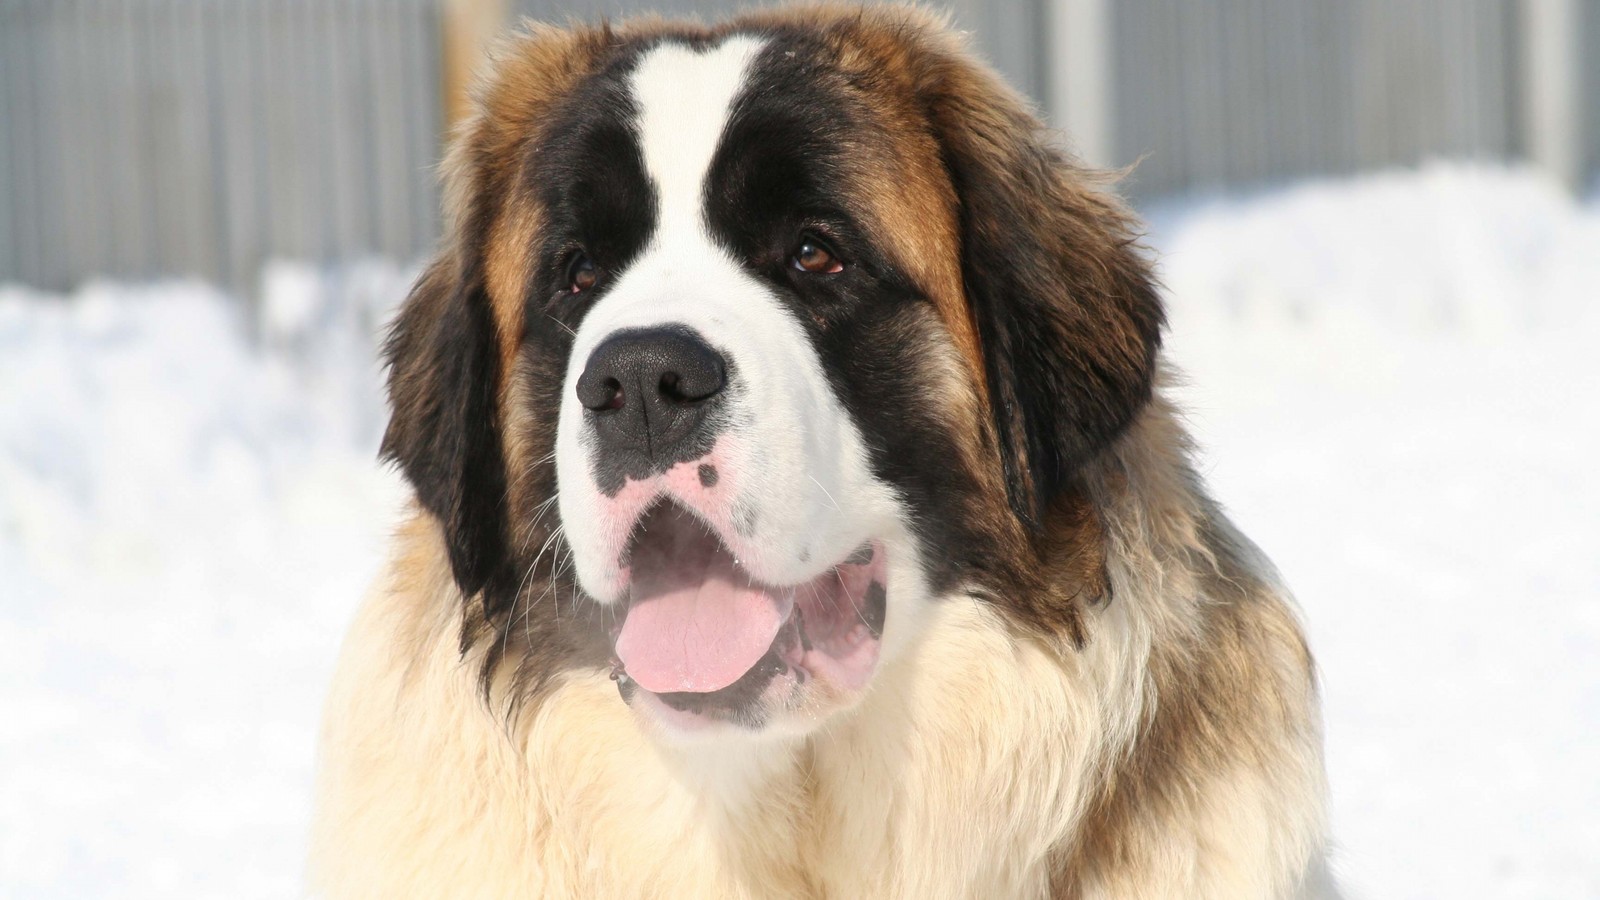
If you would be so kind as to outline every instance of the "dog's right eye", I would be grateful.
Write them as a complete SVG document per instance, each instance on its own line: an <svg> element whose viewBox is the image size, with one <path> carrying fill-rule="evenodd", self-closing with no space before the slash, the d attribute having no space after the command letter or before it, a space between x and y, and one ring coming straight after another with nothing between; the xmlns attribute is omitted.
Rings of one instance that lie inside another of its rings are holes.
<svg viewBox="0 0 1600 900"><path fill-rule="evenodd" d="M569 292L576 294L593 288L599 279L599 269L585 253L578 251L573 256L568 265L566 278Z"/></svg>
<svg viewBox="0 0 1600 900"><path fill-rule="evenodd" d="M836 274L844 270L843 264L831 247L813 235L805 233L791 258L791 266L800 271L815 274Z"/></svg>

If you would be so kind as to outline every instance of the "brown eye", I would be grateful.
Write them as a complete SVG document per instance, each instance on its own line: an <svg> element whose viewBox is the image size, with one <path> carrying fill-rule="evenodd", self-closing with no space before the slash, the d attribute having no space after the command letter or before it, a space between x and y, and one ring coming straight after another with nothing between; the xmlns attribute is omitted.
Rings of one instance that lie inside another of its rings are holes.
<svg viewBox="0 0 1600 900"><path fill-rule="evenodd" d="M843 264L828 246L815 238L807 237L802 240L791 261L795 269L817 274L833 274L843 271Z"/></svg>
<svg viewBox="0 0 1600 900"><path fill-rule="evenodd" d="M585 253L579 252L574 256L569 264L567 272L568 290L573 293L578 293L593 288L597 281L599 272L592 260Z"/></svg>

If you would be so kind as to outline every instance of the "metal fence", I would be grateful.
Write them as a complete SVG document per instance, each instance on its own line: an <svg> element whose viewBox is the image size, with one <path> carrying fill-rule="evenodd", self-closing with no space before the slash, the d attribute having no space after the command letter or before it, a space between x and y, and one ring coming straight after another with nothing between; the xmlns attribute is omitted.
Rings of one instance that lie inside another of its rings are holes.
<svg viewBox="0 0 1600 900"><path fill-rule="evenodd" d="M326 259L375 254L409 259L430 243L437 228L432 167L440 144L438 12L427 0L0 0L0 278L60 289L94 274L133 278L192 274L239 286L249 283L269 256Z"/></svg>
<svg viewBox="0 0 1600 900"><path fill-rule="evenodd" d="M247 288L268 257L334 260L369 254L412 260L430 247L438 230L433 164L439 154L444 115L443 0L0 0L0 278L61 290L96 274L128 278L192 274ZM1412 163L1432 156L1539 159L1576 184L1600 171L1600 0L956 0L944 4L1003 73L1032 95L1094 163L1119 166L1143 159L1127 186L1139 198L1198 188L1269 183L1297 176ZM713 16L746 4L736 0L496 0L514 13L555 20L622 14L638 8Z"/></svg>
<svg viewBox="0 0 1600 900"><path fill-rule="evenodd" d="M1575 45L1572 51L1579 67L1575 97L1572 102L1577 108L1578 143L1582 150L1576 167L1585 187L1600 187L1592 181L1600 178L1600 0L1586 0L1587 4L1580 12L1580 21L1572 39Z"/></svg>
<svg viewBox="0 0 1600 900"><path fill-rule="evenodd" d="M1515 114L1515 4L1506 0L1343 0L1320 3L1230 0L1198 4L1185 0L1120 0L1114 7L1112 43L1117 49L1112 77L1113 149L1119 163L1143 157L1133 181L1142 193L1277 180L1307 172L1341 172L1416 161L1429 156L1505 158L1517 149Z"/></svg>

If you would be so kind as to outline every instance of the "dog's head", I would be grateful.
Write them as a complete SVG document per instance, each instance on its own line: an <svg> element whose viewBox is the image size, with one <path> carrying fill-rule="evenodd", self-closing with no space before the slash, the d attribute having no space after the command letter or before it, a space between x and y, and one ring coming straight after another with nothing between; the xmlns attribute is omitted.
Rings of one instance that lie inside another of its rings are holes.
<svg viewBox="0 0 1600 900"><path fill-rule="evenodd" d="M1080 470L1120 435L1149 396L1162 312L1122 208L1052 146L1024 102L969 57L940 23L910 9L850 9L757 14L714 29L652 23L588 30L536 30L507 43L446 163L452 222L447 249L422 278L396 324L390 346L392 421L384 444L441 527L457 582L472 599L463 642L490 645L488 671L518 659L520 692L562 667L613 667L626 700L671 732L801 731L859 698L876 671L914 643L927 605L957 592L1001 605L1021 629L1075 638L1079 603L1104 592L1098 523L1079 481Z"/></svg>

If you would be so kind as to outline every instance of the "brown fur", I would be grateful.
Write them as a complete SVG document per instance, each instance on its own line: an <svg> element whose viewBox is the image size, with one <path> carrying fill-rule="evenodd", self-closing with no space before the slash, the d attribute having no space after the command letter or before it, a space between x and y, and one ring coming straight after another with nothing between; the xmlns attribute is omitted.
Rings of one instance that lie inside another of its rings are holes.
<svg viewBox="0 0 1600 900"><path fill-rule="evenodd" d="M1165 641L1152 645L1144 677L1152 702L1127 753L1094 794L1076 841L1058 848L1054 895L1070 899L1094 894L1090 886L1136 883L1177 856L1203 862L1220 848L1207 847L1208 833L1198 822L1219 799L1211 781L1239 770L1270 772L1289 766L1311 792L1323 789L1314 666L1298 622L1282 600L1270 566L1203 495L1187 462L1190 445L1162 400L1123 441L1126 447L1091 476L1111 517L1120 523L1143 523L1143 535L1130 528L1114 537L1125 560L1163 549L1182 555L1174 569L1194 580L1167 588L1193 591L1195 606L1174 608ZM1276 893L1294 890L1297 884L1274 884ZM1283 853L1305 853L1305 847L1290 846ZM1280 798L1288 806L1305 798Z"/></svg>
<svg viewBox="0 0 1600 900"><path fill-rule="evenodd" d="M1219 897L1288 895L1321 853L1323 789L1314 679L1303 637L1269 567L1202 494L1175 413L1153 392L1161 313L1148 265L1134 245L1135 222L1095 178L1056 151L1026 103L971 57L935 17L905 8L829 6L762 11L711 29L645 20L614 27L537 28L504 44L445 165L451 240L407 304L391 384L397 418L385 447L400 460L425 442L414 420L447 415L442 345L429 350L430 323L487 318L492 416L463 458L498 458L506 478L493 498L418 485L425 510L406 528L393 569L347 654L328 724L334 757L318 843L359 846L339 829L374 827L414 853L418 889L542 883L553 893L637 895L593 861L630 865L623 845L581 849L572 842L606 840L602 825L644 815L665 835L635 863L661 896L894 896ZM735 811L695 808L738 826L708 852L699 825L607 791L605 759L640 759L635 790L677 790L647 780L661 760L618 710L595 708L609 651L594 608L563 573L552 508L554 422L538 415L562 373L522 350L525 304L542 214L528 181L548 110L622 45L667 34L698 41L750 29L801 33L819 40L875 124L843 176L866 201L868 226L931 304L903 327L927 351L927 394L956 432L963 532L972 536L963 595L946 599L928 639L957 660L945 674L914 658L886 672L853 720L810 740L767 772L763 798ZM413 824L375 820L360 804L386 809L414 795L483 811L480 821L430 809ZM472 842L493 873L425 869L431 842ZM359 730L384 727L386 703L428 711L460 735ZM504 560L479 560L459 544L490 519L508 549ZM560 729L579 725L610 740L589 766ZM481 603L456 590L463 561L483 564ZM580 777L603 797L577 798L534 762ZM380 871L323 862L343 890ZM456 682L487 688L495 712L478 710ZM427 772L418 786L405 783L409 758ZM410 462L412 481L438 467ZM374 700L363 685L395 692Z"/></svg>
<svg viewBox="0 0 1600 900"><path fill-rule="evenodd" d="M1007 372L985 372L996 348L987 346L972 285L983 273L959 270L964 241L980 237L1011 246L1012 258L1032 281L1020 287L1040 294L1048 318L1034 323L1056 346L1084 357L1070 362L1077 371L1097 373L1073 381L1121 381L1140 399L1153 367L1154 341L1160 315L1146 263L1132 250L1133 220L1100 186L1097 178L1069 163L1053 149L1026 101L971 58L937 18L903 8L832 6L768 11L737 20L728 27L801 28L823 34L882 129L882 142L865 141L859 187L878 214L875 225L938 308L950 339L968 362L983 416L965 423L980 497L1010 496L1024 526L1002 509L972 509L1011 566L997 566L993 595L1043 632L1079 637L1079 602L1107 597L1098 521L1079 487L1052 483L1060 476L1031 455L1018 388ZM983 190L1005 199L995 209L979 194L959 198L951 179L987 178ZM1009 483L991 484L992 473L1003 470Z"/></svg>
<svg viewBox="0 0 1600 900"><path fill-rule="evenodd" d="M1021 97L972 60L936 19L907 9L824 6L761 11L706 30L648 19L621 26L552 30L539 27L501 49L495 78L480 93L480 113L467 126L446 170L465 235L474 234L473 219L487 221L482 238L489 291L496 311L509 398L522 320L522 293L538 217L523 168L538 140L541 113L624 43L666 34L709 41L735 30L801 28L826 42L846 80L881 130L863 137L858 169L847 173L873 213L875 230L934 303L946 332L969 368L970 381L946 398L965 426L967 466L980 484L979 497L1009 496L1042 537L1043 547L1004 510L974 510L1000 544L992 591L1045 631L1078 632L1076 601L1104 597L1104 578L1095 575L1094 515L1082 502L1081 490L1039 483L1060 477L1030 455L1022 402L1006 373L988 374L978 314L967 284L977 274L960 271L962 216L968 231L989 231L1001 243L1020 233L1049 240L1039 247L1018 246L1016 257L1042 261L1030 288L1044 293L1051 321L1036 323L1059 345L1087 356L1071 364L1095 382L1110 378L1135 386L1148 377L1158 312L1146 265L1131 249L1132 221L1089 174L1059 158ZM1007 209L992 211L957 198L950 178L957 159L981 170L1009 200ZM1064 543L1080 548L1073 577L1040 580L1036 574ZM507 447L507 460L537 459L549 448L534 444ZM523 478L510 485L514 509L527 509L534 497ZM1015 222L1018 207L1048 221ZM514 443L526 429L506 429L506 440ZM1002 469L1007 481L986 485ZM961 397L975 391L976 408ZM988 461L1001 452L1003 466Z"/></svg>

